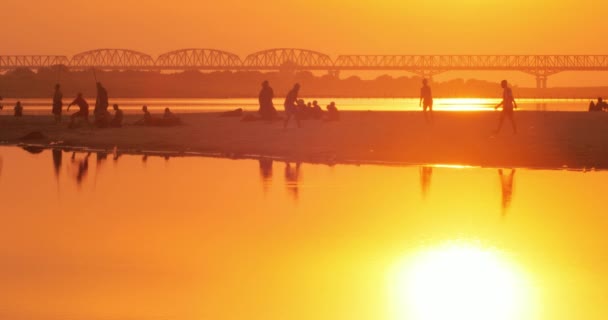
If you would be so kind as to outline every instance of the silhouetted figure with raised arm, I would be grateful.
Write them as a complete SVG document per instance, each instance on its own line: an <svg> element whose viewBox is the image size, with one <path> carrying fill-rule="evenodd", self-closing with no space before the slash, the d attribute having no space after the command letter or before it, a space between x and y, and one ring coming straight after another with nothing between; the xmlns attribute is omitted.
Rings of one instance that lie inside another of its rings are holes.
<svg viewBox="0 0 608 320"><path fill-rule="evenodd" d="M17 117L22 117L23 115L23 107L21 101L17 101L15 106L14 109L14 116Z"/></svg>
<svg viewBox="0 0 608 320"><path fill-rule="evenodd" d="M68 105L67 110L68 112L72 105L76 105L79 107L79 111L71 115L71 119L70 123L68 127L73 128L75 124L76 119L83 119L87 124L88 122L89 109L89 105L87 102L83 97L82 93L78 93L77 96L74 101L73 101Z"/></svg>
<svg viewBox="0 0 608 320"><path fill-rule="evenodd" d="M122 127L122 123L124 116L123 111L119 108L118 104L114 104L113 107L113 108L115 112L114 116L111 121L110 124L111 127L118 128Z"/></svg>
<svg viewBox="0 0 608 320"><path fill-rule="evenodd" d="M273 89L270 86L268 81L264 81L262 84L262 88L259 94L259 110L258 112L263 120L274 120L276 117L276 110L273 103L274 93Z"/></svg>
<svg viewBox="0 0 608 320"><path fill-rule="evenodd" d="M427 79L423 79L422 82L423 85L420 91L420 108L422 106L425 119L428 123L433 121L433 101L432 92ZM426 113L428 108L428 114ZM430 118L429 115L427 115L430 114Z"/></svg>
<svg viewBox="0 0 608 320"><path fill-rule="evenodd" d="M61 121L62 114L63 100L63 95L60 89L60 85L56 83L55 87L54 96L53 94L52 114L54 115L55 123L60 123Z"/></svg>
<svg viewBox="0 0 608 320"><path fill-rule="evenodd" d="M502 215L505 216L506 212L509 208L512 200L513 190L514 177L516 170L512 168L510 174L506 175L504 174L502 169L499 169L498 171L501 183L502 197Z"/></svg>
<svg viewBox="0 0 608 320"><path fill-rule="evenodd" d="M501 85L503 89L503 94L502 101L494 108L497 109L502 106L502 111L500 117L498 126L494 134L498 134L500 131L505 118L508 118L512 125L514 135L517 133L516 125L514 117L514 111L517 107L511 88L509 88L507 80L502 80Z"/></svg>
<svg viewBox="0 0 608 320"><path fill-rule="evenodd" d="M433 167L428 166L424 166L420 168L420 179L422 196L426 199L430 189L432 175L433 171Z"/></svg>
<svg viewBox="0 0 608 320"><path fill-rule="evenodd" d="M298 97L300 86L297 82L291 90L290 90L285 99L284 105L286 117L285 116L284 128L286 129L289 121L293 115L295 118L296 122L299 129L301 127L298 107L297 106Z"/></svg>

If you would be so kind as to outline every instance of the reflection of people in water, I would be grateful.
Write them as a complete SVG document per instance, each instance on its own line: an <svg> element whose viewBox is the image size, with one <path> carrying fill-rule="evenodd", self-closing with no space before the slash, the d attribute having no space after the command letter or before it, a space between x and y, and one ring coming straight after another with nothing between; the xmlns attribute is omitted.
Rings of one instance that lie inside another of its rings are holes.
<svg viewBox="0 0 608 320"><path fill-rule="evenodd" d="M285 178L287 190L292 194L294 200L298 200L299 194L299 188L298 186L300 178L300 169L301 163L297 162L293 168L290 163L286 161L285 174Z"/></svg>
<svg viewBox="0 0 608 320"><path fill-rule="evenodd" d="M433 167L424 166L420 168L420 176L421 190L423 198L426 198L428 194L430 187L431 183L431 179L433 171Z"/></svg>
<svg viewBox="0 0 608 320"><path fill-rule="evenodd" d="M259 161L260 178L261 178L265 193L268 189L271 181L272 180L273 160L269 158L260 158Z"/></svg>
<svg viewBox="0 0 608 320"><path fill-rule="evenodd" d="M62 162L62 150L60 149L52 149L52 155L54 168L56 177L58 178L59 176L61 166Z"/></svg>
<svg viewBox="0 0 608 320"><path fill-rule="evenodd" d="M503 173L503 169L499 169L498 171L501 183L502 195L502 214L505 215L510 206L512 200L513 190L513 186L515 171L515 169L511 169L511 172L507 175Z"/></svg>
<svg viewBox="0 0 608 320"><path fill-rule="evenodd" d="M80 185L87 174L89 165L88 162L92 152L88 152L86 156L81 160L76 160L76 152L73 152L71 159L72 163L77 162L78 168L76 179L77 183Z"/></svg>

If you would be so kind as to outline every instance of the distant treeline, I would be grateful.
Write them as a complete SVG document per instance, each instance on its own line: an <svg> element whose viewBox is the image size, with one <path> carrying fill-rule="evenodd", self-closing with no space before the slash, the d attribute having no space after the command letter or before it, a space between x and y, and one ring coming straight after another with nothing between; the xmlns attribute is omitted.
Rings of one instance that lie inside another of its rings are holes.
<svg viewBox="0 0 608 320"><path fill-rule="evenodd" d="M341 79L328 75L317 76L309 72L301 72L293 74L282 73L240 72L218 72L204 73L197 71L189 71L173 73L122 71L108 72L91 70L74 72L56 68L54 69L41 69L36 72L26 69L18 69L0 75L0 95L9 98L43 98L52 96L54 83L61 83L64 97L73 97L79 92L90 97L95 95L95 79L101 81L107 89L112 97L125 98L244 98L257 97L262 81L269 80L277 97L284 96L295 82L302 84L301 97L418 97L421 84L421 77L393 77L386 75L370 80L365 80L355 76ZM448 81L432 83L433 94L438 97L496 97L500 90L497 83L471 79L456 79ZM599 96L608 91L606 87L592 88L552 88L541 90L534 88L518 88L515 92L517 97L574 98L587 98Z"/></svg>

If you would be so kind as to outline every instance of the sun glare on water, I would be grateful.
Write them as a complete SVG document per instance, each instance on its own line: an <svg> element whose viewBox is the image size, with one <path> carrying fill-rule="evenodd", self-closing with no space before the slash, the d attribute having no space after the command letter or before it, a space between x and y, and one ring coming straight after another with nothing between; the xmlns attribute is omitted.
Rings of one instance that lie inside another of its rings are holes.
<svg viewBox="0 0 608 320"><path fill-rule="evenodd" d="M532 295L523 275L498 252L470 244L448 244L418 253L397 266L391 276L392 298L394 302L394 309L397 319L420 320L518 320L531 318Z"/></svg>

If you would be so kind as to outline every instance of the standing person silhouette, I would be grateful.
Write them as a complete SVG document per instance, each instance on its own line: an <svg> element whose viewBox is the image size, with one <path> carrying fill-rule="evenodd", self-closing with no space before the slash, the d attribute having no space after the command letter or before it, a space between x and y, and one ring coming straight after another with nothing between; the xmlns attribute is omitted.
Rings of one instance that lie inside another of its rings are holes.
<svg viewBox="0 0 608 320"><path fill-rule="evenodd" d="M55 119L55 123L59 123L61 122L62 112L63 103L62 98L63 100L63 95L60 89L60 85L56 84L55 86L55 90L53 98L52 111L53 114Z"/></svg>
<svg viewBox="0 0 608 320"><path fill-rule="evenodd" d="M259 110L258 112L263 120L272 120L276 118L276 110L274 106L273 101L274 94L273 90L270 86L268 81L264 81L262 84L262 88L259 94Z"/></svg>
<svg viewBox="0 0 608 320"><path fill-rule="evenodd" d="M301 127L300 120L298 113L297 103L300 86L297 82L291 90L290 90L285 99L284 105L286 116L284 124L284 128L286 129L289 121L292 116L294 116L299 129Z"/></svg>
<svg viewBox="0 0 608 320"><path fill-rule="evenodd" d="M498 126L495 132L497 135L500 131L505 117L509 118L512 125L514 135L517 133L515 120L514 117L514 109L518 108L513 95L512 90L513 89L509 88L507 80L501 80L501 86L503 89L503 98L501 102L495 107L495 110L502 106L502 111L500 117Z"/></svg>
<svg viewBox="0 0 608 320"><path fill-rule="evenodd" d="M104 118L108 116L109 116L108 108L109 106L109 102L108 93L107 91L100 82L97 82L97 96L95 105L94 114L96 118Z"/></svg>
<svg viewBox="0 0 608 320"><path fill-rule="evenodd" d="M433 99L431 89L429 85L428 84L428 80L423 78L422 83L423 85L420 92L420 107L423 107L423 111L425 118L426 121L429 122L429 117L427 114L427 109L429 110L430 118L430 122L434 121L433 120L433 109L432 111L433 103Z"/></svg>

